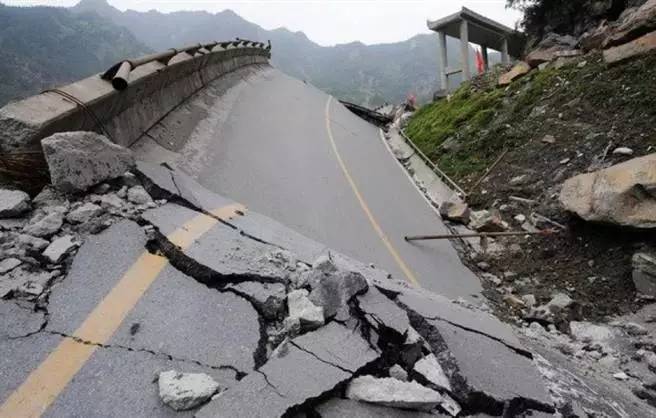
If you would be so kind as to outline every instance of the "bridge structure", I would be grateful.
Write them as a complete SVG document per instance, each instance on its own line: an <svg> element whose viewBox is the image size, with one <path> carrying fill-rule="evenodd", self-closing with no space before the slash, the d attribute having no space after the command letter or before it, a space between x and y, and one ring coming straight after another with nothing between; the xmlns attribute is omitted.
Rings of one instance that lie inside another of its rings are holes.
<svg viewBox="0 0 656 418"><path fill-rule="evenodd" d="M446 17L432 21L427 21L427 25L430 30L438 33L439 69L440 91L445 92L449 89L449 77L460 73L463 81L470 80L472 73L470 43L480 44L485 70L489 69L489 48L501 52L501 61L505 64L509 63L512 57L520 57L524 46L523 37L516 31L502 24L464 7L459 11ZM446 37L449 36L459 39L461 44L461 68L449 67Z"/></svg>

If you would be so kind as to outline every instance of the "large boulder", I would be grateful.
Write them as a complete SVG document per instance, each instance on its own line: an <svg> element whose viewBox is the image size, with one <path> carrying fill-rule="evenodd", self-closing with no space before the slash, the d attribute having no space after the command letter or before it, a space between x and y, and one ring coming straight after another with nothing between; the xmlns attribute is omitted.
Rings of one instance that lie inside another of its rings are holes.
<svg viewBox="0 0 656 418"><path fill-rule="evenodd" d="M12 190L0 189L0 219L18 217L31 208L29 195L28 194L19 190Z"/></svg>
<svg viewBox="0 0 656 418"><path fill-rule="evenodd" d="M605 46L607 47L620 45L633 40L649 32L656 30L656 0L649 0L638 8L627 12L621 18L612 34L605 40Z"/></svg>
<svg viewBox="0 0 656 418"><path fill-rule="evenodd" d="M505 86L511 84L514 80L518 79L524 75L531 71L531 66L524 61L518 63L508 72L503 74L499 77L498 84L501 86Z"/></svg>
<svg viewBox="0 0 656 418"><path fill-rule="evenodd" d="M656 50L656 31L655 31L631 41L625 44L607 49L603 52L604 60L609 64L619 63L634 57L645 55Z"/></svg>
<svg viewBox="0 0 656 418"><path fill-rule="evenodd" d="M601 222L638 228L656 228L656 154L651 154L643 157L636 158L597 172L582 174L569 179L563 185L560 196L560 202L565 209L576 214L585 220Z"/></svg>
<svg viewBox="0 0 656 418"><path fill-rule="evenodd" d="M120 176L135 165L135 161L131 151L113 143L105 137L93 132L64 132L55 134L42 140L41 142L45 157L49 168L52 184L58 189L65 192L81 192L100 182Z"/></svg>

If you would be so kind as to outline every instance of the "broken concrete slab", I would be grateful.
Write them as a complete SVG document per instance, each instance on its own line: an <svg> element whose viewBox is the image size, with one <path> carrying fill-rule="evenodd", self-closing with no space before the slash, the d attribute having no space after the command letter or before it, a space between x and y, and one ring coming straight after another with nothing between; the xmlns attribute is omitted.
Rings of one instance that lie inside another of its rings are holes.
<svg viewBox="0 0 656 418"><path fill-rule="evenodd" d="M359 309L366 315L370 324L380 332L380 327L392 330L401 336L405 336L410 326L407 313L386 296L381 293L376 287L370 287L368 292L357 297Z"/></svg>
<svg viewBox="0 0 656 418"><path fill-rule="evenodd" d="M30 304L22 304L16 301L0 300L0 345L3 345L6 339L24 338L40 331L45 322L45 312L41 311L35 311L35 307Z"/></svg>
<svg viewBox="0 0 656 418"><path fill-rule="evenodd" d="M218 383L209 376L203 373L183 373L172 370L159 373L158 379L159 395L163 403L177 411L187 410L192 409L204 403L212 397L219 389Z"/></svg>
<svg viewBox="0 0 656 418"><path fill-rule="evenodd" d="M54 287L49 300L49 308L50 314L49 329L68 334L72 334L82 322L134 263L145 251L146 238L141 227L132 221L123 221L112 226L100 234L87 237L74 259L66 278L62 283Z"/></svg>
<svg viewBox="0 0 656 418"><path fill-rule="evenodd" d="M193 277L209 285L222 287L230 283L235 283L244 281L275 282L284 283L288 281L289 271L267 256L279 250L277 246L266 244L242 234L234 228L199 212L175 204L169 203L158 208L146 212L141 216L164 235L168 235L180 228L184 228L186 223L195 218L203 225L207 225L208 231L194 241L189 247L182 249L173 246L166 240L160 243L167 248L162 248L173 264L186 271L193 270Z"/></svg>
<svg viewBox="0 0 656 418"><path fill-rule="evenodd" d="M97 348L89 360L46 411L43 416L49 418L67 416L94 417L99 415L99 411L109 411L110 416L140 418L161 417L165 418L192 417L193 412L175 411L160 400L158 384L155 380L160 373L169 370L183 370L188 373L203 373L208 375L224 389L237 383L232 370L215 369L198 364L192 361L183 361L171 360L167 355L135 350L131 351L124 347L109 346L104 348Z"/></svg>
<svg viewBox="0 0 656 418"><path fill-rule="evenodd" d="M4 298L8 295L12 294L14 298L29 300L33 300L42 294L52 280L60 274L59 270L51 271L33 271L24 267L19 267L4 275L0 283L0 298Z"/></svg>
<svg viewBox="0 0 656 418"><path fill-rule="evenodd" d="M29 195L23 191L17 190L0 189L0 218L12 218L21 216L25 212L29 211L31 207Z"/></svg>
<svg viewBox="0 0 656 418"><path fill-rule="evenodd" d="M540 374L530 358L518 353L502 343L475 332L468 331L440 320L422 320L415 315L411 315L411 322L428 342L453 387L453 394L461 405L467 405L469 412L483 412L493 415L500 414L506 408L515 414L531 408L553 413L552 401ZM481 359L485 359L485 366L481 366Z"/></svg>
<svg viewBox="0 0 656 418"><path fill-rule="evenodd" d="M397 300L408 309L427 319L437 319L480 334L501 342L506 345L518 351L529 353L515 335L511 327L490 314L482 311L466 308L439 295L419 290L408 290L398 295Z"/></svg>
<svg viewBox="0 0 656 418"><path fill-rule="evenodd" d="M151 197L141 185L137 185L128 189L127 194L127 200L135 204L140 205L145 205L153 202Z"/></svg>
<svg viewBox="0 0 656 418"><path fill-rule="evenodd" d="M279 317L284 311L285 302L287 295L285 286L281 284L275 283L243 282L242 283L230 284L226 286L226 290L231 290L245 297L257 307L258 311L262 313L268 320L273 320Z"/></svg>
<svg viewBox="0 0 656 418"><path fill-rule="evenodd" d="M315 305L308 297L309 294L307 290L299 289L289 293L287 297L287 302L289 314L289 319L293 321L298 320L303 328L308 329L312 329L317 328L323 325L325 320L323 307Z"/></svg>
<svg viewBox="0 0 656 418"><path fill-rule="evenodd" d="M322 418L342 418L346 417L369 418L433 418L447 415L441 415L441 414L407 410L387 407L346 399L331 399L314 408L315 410Z"/></svg>
<svg viewBox="0 0 656 418"><path fill-rule="evenodd" d="M420 375L430 383L434 385L439 389L445 390L452 393L452 388L448 378L434 354L431 354L419 360L415 365L413 371Z"/></svg>
<svg viewBox="0 0 656 418"><path fill-rule="evenodd" d="M54 211L49 213L44 213L38 214L30 220L30 223L24 227L23 232L36 237L45 238L52 236L60 230L63 224L64 214L58 211Z"/></svg>
<svg viewBox="0 0 656 418"><path fill-rule="evenodd" d="M179 200L186 203L193 208L209 213L211 213L217 209L235 203L231 200L210 191L201 185L190 176L180 170L172 169L164 165L159 165L143 162L138 162L136 168L137 172L144 183L148 192L156 199Z"/></svg>
<svg viewBox="0 0 656 418"><path fill-rule="evenodd" d="M121 176L135 164L133 155L130 150L113 143L105 137L93 132L60 132L45 138L41 142L53 186L60 190L71 193L85 191L90 187L103 181Z"/></svg>
<svg viewBox="0 0 656 418"><path fill-rule="evenodd" d="M85 223L98 216L103 213L103 209L99 206L90 202L87 202L73 210L66 215L66 219L69 223L76 224Z"/></svg>
<svg viewBox="0 0 656 418"><path fill-rule="evenodd" d="M354 379L350 382L346 390L346 397L353 400L361 401L389 407L427 411L434 409L443 399L439 393L415 382L405 382L390 378L376 378L372 376L362 376Z"/></svg>
<svg viewBox="0 0 656 418"><path fill-rule="evenodd" d="M349 379L353 374L350 370L358 371L377 359L378 354L370 348L366 341L345 327L335 323L331 323L325 327L292 340L288 348L281 356L273 357L257 371L250 374L240 381L239 384L222 393L205 406L195 415L199 418L221 416L259 418L280 417L284 415L291 415L305 405L325 395ZM316 353L309 351L317 348L321 349ZM342 357L346 352L355 353ZM348 340L348 346L342 342Z"/></svg>
<svg viewBox="0 0 656 418"><path fill-rule="evenodd" d="M313 288L309 296L310 301L314 304L323 308L324 317L327 319L333 318L341 310L346 308L349 301L357 295L365 293L369 287L365 278L360 273L354 272L340 271L330 274L326 274L315 284L311 284Z"/></svg>
<svg viewBox="0 0 656 418"><path fill-rule="evenodd" d="M11 257L0 261L0 275L7 273L21 265L23 262L19 259Z"/></svg>
<svg viewBox="0 0 656 418"><path fill-rule="evenodd" d="M43 253L43 256L50 262L56 264L62 261L64 257L74 250L78 245L76 238L72 235L66 235L56 239L47 247Z"/></svg>

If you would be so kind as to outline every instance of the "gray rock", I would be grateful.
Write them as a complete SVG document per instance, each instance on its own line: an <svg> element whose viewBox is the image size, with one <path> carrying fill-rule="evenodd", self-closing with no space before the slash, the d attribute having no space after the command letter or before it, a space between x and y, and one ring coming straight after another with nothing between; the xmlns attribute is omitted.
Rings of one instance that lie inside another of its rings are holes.
<svg viewBox="0 0 656 418"><path fill-rule="evenodd" d="M431 383L438 387L447 391L452 392L452 388L448 378L434 354L430 354L417 362L414 367L414 371L422 376Z"/></svg>
<svg viewBox="0 0 656 418"><path fill-rule="evenodd" d="M284 285L276 283L242 282L243 283L231 284L225 288L231 289L240 294L245 296L258 307L259 311L263 313L266 318L271 319L275 319L283 312L285 303L286 294L286 290Z"/></svg>
<svg viewBox="0 0 656 418"><path fill-rule="evenodd" d="M551 135L546 135L542 138L542 142L545 143L550 144L554 144L556 141L555 137Z"/></svg>
<svg viewBox="0 0 656 418"><path fill-rule="evenodd" d="M127 192L127 200L138 205L144 205L152 202L153 201L151 197L142 186L138 185L130 188Z"/></svg>
<svg viewBox="0 0 656 418"><path fill-rule="evenodd" d="M471 211L468 205L461 201L445 201L440 205L439 212L443 219L449 220L455 222L466 224L468 223L470 219Z"/></svg>
<svg viewBox="0 0 656 418"><path fill-rule="evenodd" d="M576 214L584 220L609 223L617 225L641 228L656 228L656 200L652 192L656 186L656 154L651 154L643 157L636 158L600 171L578 175L566 181L563 185L560 195L560 202L565 209ZM645 192L637 193L637 189Z"/></svg>
<svg viewBox="0 0 656 418"><path fill-rule="evenodd" d="M62 193L58 191L51 186L47 185L41 191L32 201L33 205L38 208L48 207L55 206L66 206L68 203L66 196Z"/></svg>
<svg viewBox="0 0 656 418"><path fill-rule="evenodd" d="M182 373L172 370L159 373L158 386L159 384L159 395L163 403L178 411L193 409L210 399L219 389L219 385L208 375L201 373Z"/></svg>
<svg viewBox="0 0 656 418"><path fill-rule="evenodd" d="M98 216L103 213L103 209L99 206L95 204L88 202L67 214L66 219L69 222L75 224L85 223Z"/></svg>
<svg viewBox="0 0 656 418"><path fill-rule="evenodd" d="M521 175L511 178L508 184L511 186L518 186L523 185L529 182L530 178L527 174L523 174L525 175Z"/></svg>
<svg viewBox="0 0 656 418"><path fill-rule="evenodd" d="M116 194L112 193L100 196L98 200L103 208L111 209L112 208L116 209L120 209L126 206L126 202L122 199Z"/></svg>
<svg viewBox="0 0 656 418"><path fill-rule="evenodd" d="M638 292L647 295L656 296L656 256L651 253L640 252L634 254L632 260L632 268L633 266L632 278L635 286Z"/></svg>
<svg viewBox="0 0 656 418"><path fill-rule="evenodd" d="M333 273L337 271L337 268L330 255L322 255L315 260L312 265L312 268L321 272L327 274Z"/></svg>
<svg viewBox="0 0 656 418"><path fill-rule="evenodd" d="M45 249L49 245L49 241L41 238L36 237L26 234L18 234L16 241L18 245L26 249L41 251Z"/></svg>
<svg viewBox="0 0 656 418"><path fill-rule="evenodd" d="M324 324L324 309L313 304L308 297L308 292L302 288L289 293L287 297L287 302L290 320L298 319L301 325L301 326L307 329L313 329L319 327Z"/></svg>
<svg viewBox="0 0 656 418"><path fill-rule="evenodd" d="M91 132L62 132L43 139L41 143L49 169L53 186L60 190L68 192L81 192L100 182L120 176L135 165L134 158L131 151L113 143L104 136Z"/></svg>
<svg viewBox="0 0 656 418"><path fill-rule="evenodd" d="M39 215L32 219L29 224L22 230L27 234L38 237L50 237L59 231L63 224L64 216L61 212L55 211L53 212Z"/></svg>
<svg viewBox="0 0 656 418"><path fill-rule="evenodd" d="M58 263L62 261L65 256L75 249L79 245L75 241L75 237L71 235L67 235L54 240L46 249L42 254L52 263Z"/></svg>
<svg viewBox="0 0 656 418"><path fill-rule="evenodd" d="M23 191L17 190L0 189L0 218L11 218L20 216L31 208L29 195Z"/></svg>
<svg viewBox="0 0 656 418"><path fill-rule="evenodd" d="M439 393L431 389L425 387L415 382L405 382L390 378L376 378L372 376L362 376L352 380L346 390L346 397L353 400L361 401L391 407L427 411L431 410L441 403L443 399Z"/></svg>
<svg viewBox="0 0 656 418"><path fill-rule="evenodd" d="M581 322L573 321L569 323L570 329L570 334L578 341L589 343L604 343L613 338L613 333L611 329L607 327L586 322Z"/></svg>
<svg viewBox="0 0 656 418"><path fill-rule="evenodd" d="M506 227L499 212L493 209L494 210L484 210L471 212L470 219L470 227L480 232L502 232L506 230Z"/></svg>
<svg viewBox="0 0 656 418"><path fill-rule="evenodd" d="M16 258L11 257L13 258L7 258L1 261L0 262L0 274L4 274L9 272L22 264L22 261Z"/></svg>
<svg viewBox="0 0 656 418"><path fill-rule="evenodd" d="M367 291L368 287L367 281L360 273L340 271L325 276L314 286L312 291L309 296L310 301L315 305L323 307L324 315L326 319L332 318L342 309L346 307L348 302L355 296L363 293Z"/></svg>
<svg viewBox="0 0 656 418"><path fill-rule="evenodd" d="M408 379L408 374L400 365L396 364L390 368L389 373L389 377L396 379L400 381L407 381Z"/></svg>

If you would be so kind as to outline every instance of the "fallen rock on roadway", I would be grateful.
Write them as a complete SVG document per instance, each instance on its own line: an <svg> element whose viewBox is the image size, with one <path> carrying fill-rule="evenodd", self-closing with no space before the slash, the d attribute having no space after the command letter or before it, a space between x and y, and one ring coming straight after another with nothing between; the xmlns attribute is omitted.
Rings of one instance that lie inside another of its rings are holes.
<svg viewBox="0 0 656 418"><path fill-rule="evenodd" d="M113 143L103 136L92 132L63 132L44 138L41 142L53 186L60 190L71 193L85 191L90 187L106 180L118 177L134 166L134 158L130 150Z"/></svg>
<svg viewBox="0 0 656 418"><path fill-rule="evenodd" d="M210 376L202 373L182 373L172 370L159 373L158 382L160 397L165 404L176 410L180 411L192 409L200 405L205 402L219 390L219 384L213 380Z"/></svg>
<svg viewBox="0 0 656 418"><path fill-rule="evenodd" d="M159 374L158 396L139 397L143 410L156 411L160 408L195 409L196 417L277 417L319 413L323 416L466 416L478 414L517 416L531 411L554 412L553 403L529 352L515 336L511 328L489 314L395 280L386 273L346 257L207 190L179 170L140 163L136 178L114 173L117 178L86 196L66 197L45 189L31 220L21 233L12 232L12 242L40 240L44 267L7 263L2 281L6 296L24 301L40 300L39 309L49 313L37 318L41 326L35 331L70 337L89 312L146 251L168 263L109 341L79 342L96 345L103 356L115 349L127 356L150 355L176 365L148 372ZM113 373L139 373L114 363L115 370L104 370L100 362L90 373L110 379ZM116 390L132 399L136 390L128 385ZM202 233L190 238L196 221L204 225ZM58 273L41 270L57 262ZM73 264L64 261L77 249ZM87 394L96 389L78 387ZM200 368L209 376L196 374Z"/></svg>

